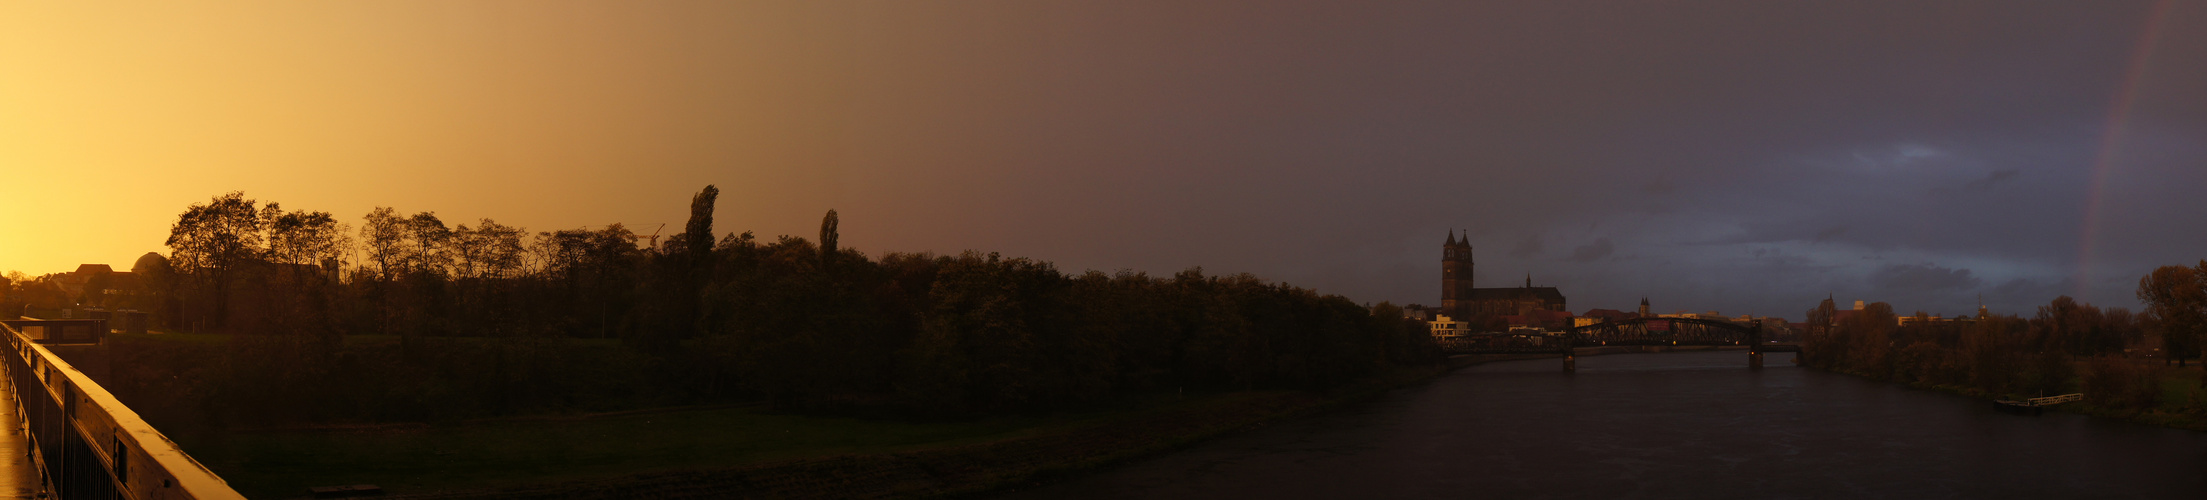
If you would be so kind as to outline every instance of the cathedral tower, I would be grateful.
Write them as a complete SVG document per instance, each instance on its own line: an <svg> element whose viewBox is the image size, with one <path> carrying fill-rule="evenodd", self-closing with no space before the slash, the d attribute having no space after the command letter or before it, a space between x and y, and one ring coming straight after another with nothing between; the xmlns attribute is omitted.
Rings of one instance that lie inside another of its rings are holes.
<svg viewBox="0 0 2207 500"><path fill-rule="evenodd" d="M1443 247L1442 312L1457 318L1469 318L1469 302L1472 298L1474 265L1473 260L1473 249L1468 240L1468 233L1464 240L1458 241L1452 229Z"/></svg>

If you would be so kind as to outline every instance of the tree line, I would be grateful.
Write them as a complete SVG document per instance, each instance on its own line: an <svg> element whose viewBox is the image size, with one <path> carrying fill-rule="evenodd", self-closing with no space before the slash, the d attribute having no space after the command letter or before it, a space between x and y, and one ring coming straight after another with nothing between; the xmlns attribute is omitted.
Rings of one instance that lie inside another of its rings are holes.
<svg viewBox="0 0 2207 500"><path fill-rule="evenodd" d="M1421 325L1390 304L1363 307L1345 298L1240 275L1206 276L1199 267L1163 277L1128 271L1064 273L1045 261L969 251L956 255L893 252L874 258L840 244L838 214L828 210L815 240L785 235L766 242L747 232L715 235L712 217L718 189L708 186L690 199L690 217L682 231L653 246L622 225L532 233L488 219L450 226L431 211L409 214L378 207L361 219L357 231L327 212L293 211L232 192L186 208L170 231L168 257L150 257L134 267L144 286L121 304L156 311L159 324L178 330L229 334L220 347L156 341L125 348L116 365L148 373L118 377L119 393L180 394L167 403L213 422L408 420L762 400L784 408L885 412L900 415L963 415L1075 408L1158 390L1325 389L1395 367L1436 365L1444 357Z"/></svg>
<svg viewBox="0 0 2207 500"><path fill-rule="evenodd" d="M1990 396L2025 397L2083 392L2089 402L2104 408L2129 411L2158 410L2207 414L2202 388L2187 388L2190 399L2166 396L2164 365L2173 363L2179 368L2202 355L2201 336L2207 332L2207 260L2198 267L2165 266L2142 278L2136 294L2147 307L2142 314L2119 308L2100 308L2063 295L2036 309L2034 316L1986 315L1971 321L1927 321L1923 313L1903 327L1888 303L1874 303L1855 311L1838 311L1829 298L1809 311L1801 356L1806 365L1893 381L1955 387Z"/></svg>

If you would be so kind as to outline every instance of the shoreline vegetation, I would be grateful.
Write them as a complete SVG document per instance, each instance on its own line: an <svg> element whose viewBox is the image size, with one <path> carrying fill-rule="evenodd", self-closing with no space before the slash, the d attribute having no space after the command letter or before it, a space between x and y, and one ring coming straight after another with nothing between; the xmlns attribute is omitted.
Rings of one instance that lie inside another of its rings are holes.
<svg viewBox="0 0 2207 500"><path fill-rule="evenodd" d="M2201 359L2203 338L2207 338L2207 260L2195 267L2164 266L2140 278L2137 296L2148 308L2138 315L2121 308L2103 309L2062 296L2037 309L2032 317L1980 313L1974 318L1940 321L1919 312L1905 323L1886 302L1872 303L1842 312L1828 299L1809 311L1801 358L1805 366L1923 389L1936 390L1987 400L2016 400L2081 392L2085 400L2053 406L2056 410L2179 429L2207 432L2207 370L2187 361Z"/></svg>
<svg viewBox="0 0 2207 500"><path fill-rule="evenodd" d="M2207 432L2207 416L2188 407L2168 408L2144 408L2109 406L2092 403L2088 400L2045 407L2050 410L2090 416L2116 419L2139 424L2203 432ZM1943 392L1983 400L1989 402L1998 399L2013 399L2028 397L2020 394L1998 394L1960 385L1927 383L1919 381L1895 381L1856 371L1819 368L1829 372L1894 383L1913 389ZM2207 372L2196 368L2161 370L2159 384L2165 398L2190 398L2199 393ZM2079 363L2079 371L2089 369L2089 363ZM2069 386L2079 385L2082 379L2071 379Z"/></svg>
<svg viewBox="0 0 2207 500"><path fill-rule="evenodd" d="M1245 274L1207 275L1198 267L1161 277L1133 271L1065 273L1045 261L978 252L865 254L841 245L838 214L827 210L816 238L713 231L714 186L688 197L689 222L667 238L638 234L621 225L533 233L489 220L450 227L432 212L405 214L380 206L352 226L325 212L296 210L230 193L185 208L170 231L168 255L147 254L124 273L88 265L84 271L0 282L0 310L42 317L91 309L147 311L148 334L116 334L87 366L108 366L102 386L250 496L292 496L304 487L367 483L347 477L410 478L448 485L502 483L601 469L646 474L704 464L743 467L830 452L854 456L924 456L920 461L831 462L804 475L722 486L829 496L840 494L785 486L841 478L845 469L880 473L886 491L933 495L1056 467L1118 457L1236 428L1447 365L1426 326L1390 303L1366 304ZM1061 435L1046 430L1084 428L1087 419L1128 420ZM338 443L332 439L368 435L398 444ZM676 453L638 452L651 443L675 443ZM444 463L464 473L422 469L418 463ZM496 431L500 428L537 429L544 437ZM388 459L345 464L334 455ZM720 409L622 414L676 407ZM1192 397L1185 409L1162 403Z"/></svg>
<svg viewBox="0 0 2207 500"><path fill-rule="evenodd" d="M663 241L620 226L531 233L491 221L449 227L431 211L405 215L383 206L367 214L357 232L326 212L292 211L231 193L186 208L172 228L169 255L147 254L127 272L75 276L11 277L0 285L0 311L129 310L149 311L152 334L114 334L94 365L109 367L101 385L249 495L285 497L307 487L394 480L391 493L486 497L578 497L646 487L664 497L758 490L764 496L957 496L1145 455L1242 428L1376 394L1484 360L1531 359L1554 355L1448 358L1423 324L1388 302L1371 305L1245 274L1060 272L1051 262L988 253L867 255L839 245L839 215L828 210L816 239L713 231L714 187L691 196L689 223ZM1966 322L1917 321L1903 327L1886 303L1841 313L1828 300L1810 313L1802 364L1879 379L2013 395L2085 392L2091 410L2190 427L2207 414L2207 387L2200 377L2119 357L2149 347L2180 359L2197 356L2207 321L2207 260L2197 269L2169 266L2142 280L2143 315L2058 298L2031 319L1988 315ZM627 475L575 478L594 469Z"/></svg>

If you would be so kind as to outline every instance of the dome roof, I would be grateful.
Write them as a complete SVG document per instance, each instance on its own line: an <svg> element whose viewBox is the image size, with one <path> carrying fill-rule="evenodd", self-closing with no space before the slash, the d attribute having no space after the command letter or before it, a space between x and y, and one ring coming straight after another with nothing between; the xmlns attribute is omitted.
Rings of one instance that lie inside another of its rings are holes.
<svg viewBox="0 0 2207 500"><path fill-rule="evenodd" d="M162 267L167 267L167 259L157 252L149 252L136 260L131 269L134 272L143 272L148 269L155 266Z"/></svg>

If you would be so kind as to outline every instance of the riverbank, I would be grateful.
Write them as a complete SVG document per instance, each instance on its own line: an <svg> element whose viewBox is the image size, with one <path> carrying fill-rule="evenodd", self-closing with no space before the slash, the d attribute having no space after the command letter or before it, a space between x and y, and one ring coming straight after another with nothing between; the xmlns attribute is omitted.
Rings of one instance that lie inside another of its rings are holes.
<svg viewBox="0 0 2207 500"><path fill-rule="evenodd" d="M2147 409L2108 408L2081 401L2046 407L2051 410L2091 416L2117 419L2141 424L2203 432L2207 432L2207 414L2195 410L2207 403L2197 399L2207 397L2207 390L2203 390L2202 379L2207 377L2200 368L2172 369L2165 371L2160 381L2161 399L2165 405L2181 405L2192 410L2175 410L2160 407ZM1945 384L1931 384L1918 381L1898 382L1847 370L1821 369L1828 372L1853 376L1888 383L1895 383L1913 389L1935 391L1990 401L1998 399L2016 399L2016 396L1995 394L1969 387ZM2080 380L2070 380L2071 388L2080 385ZM2080 362L2078 369L2080 373L2087 368Z"/></svg>
<svg viewBox="0 0 2207 500"><path fill-rule="evenodd" d="M1598 356L1602 355L1677 352L1744 351L1748 348L1744 346L1603 346L1574 348L1574 356L1579 357ZM1450 356L1447 361L1450 370L1494 362L1562 358L1562 353L1524 353L1520 354L1462 354Z"/></svg>
<svg viewBox="0 0 2207 500"><path fill-rule="evenodd" d="M900 422L774 414L759 408L716 408L558 420L510 419L441 426L314 431L246 432L197 437L186 447L235 485L253 497L296 497L312 485L377 484L398 498L696 498L736 496L819 498L939 497L968 495L1033 483L1172 450L1213 437L1359 400L1448 372L1447 366L1401 369L1329 391L1248 391L1212 394L1162 395L1118 409L1070 415L992 418L966 422Z"/></svg>

